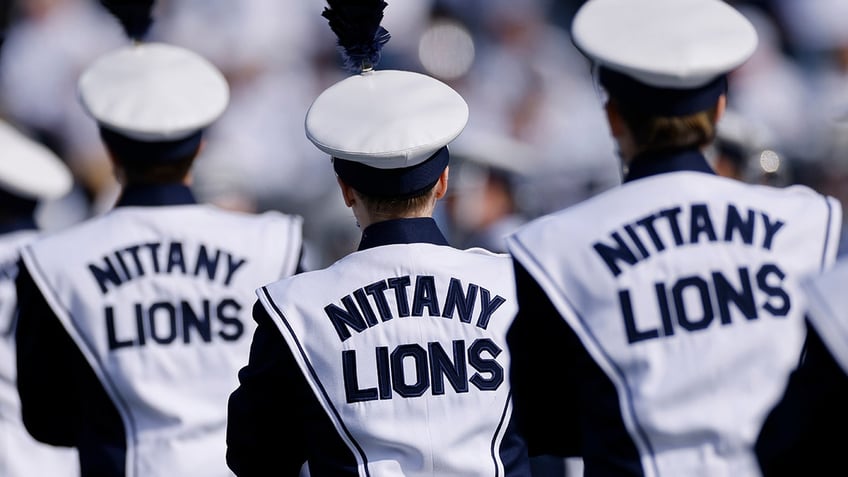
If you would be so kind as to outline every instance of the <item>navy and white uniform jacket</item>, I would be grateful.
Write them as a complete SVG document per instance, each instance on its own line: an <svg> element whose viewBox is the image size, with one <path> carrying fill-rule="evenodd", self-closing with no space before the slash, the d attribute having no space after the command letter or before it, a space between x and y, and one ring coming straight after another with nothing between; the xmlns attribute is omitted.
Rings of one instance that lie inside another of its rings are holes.
<svg viewBox="0 0 848 477"><path fill-rule="evenodd" d="M225 461L227 398L237 385L237 370L246 363L254 326L249 314L256 286L296 273L302 248L301 217L271 212L256 215L232 212L195 203L188 187L178 186L127 187L117 207L101 216L33 242L22 250L23 269L18 284L21 308L18 330L19 379L24 421L31 433L40 440L78 447L82 476L173 477L210 477L231 475Z"/></svg>
<svg viewBox="0 0 848 477"><path fill-rule="evenodd" d="M775 188L752 185L714 175L700 152L692 151L641 159L633 164L623 185L565 210L533 221L508 239L508 247L514 257L520 310L508 339L513 356L512 380L516 413L524 428L530 452L583 456L586 476L619 475L662 477L741 477L759 475L753 444L767 412L778 401L790 372L797 366L804 338L802 279L832 266L839 238L842 211L838 202L802 186Z"/></svg>
<svg viewBox="0 0 848 477"><path fill-rule="evenodd" d="M758 439L756 450L765 477L809 475L831 475L844 469L844 440L833 436L848 427L848 328L848 261L841 259L832 269L805 282L808 306L808 336L801 365L792 374L782 399L769 415Z"/></svg>
<svg viewBox="0 0 848 477"><path fill-rule="evenodd" d="M22 246L37 237L39 233L33 220L24 220L0 225L0 477L35 477L39 476L62 477L74 477L79 475L77 455L74 449L56 447L43 444L32 438L26 430L21 419L21 408L17 390L14 334L17 316L17 304L14 281L17 275L19 251Z"/></svg>
<svg viewBox="0 0 848 477"><path fill-rule="evenodd" d="M509 358L504 338L517 310L509 256L480 249L459 250L449 246L431 218L387 220L366 228L359 249L325 269L301 274L260 288L254 315L259 323L249 364L240 373L240 388L231 396L228 438L228 462L238 476L268 475L295 476L307 460L311 476L527 476L530 470L524 441L514 431L508 376Z"/></svg>

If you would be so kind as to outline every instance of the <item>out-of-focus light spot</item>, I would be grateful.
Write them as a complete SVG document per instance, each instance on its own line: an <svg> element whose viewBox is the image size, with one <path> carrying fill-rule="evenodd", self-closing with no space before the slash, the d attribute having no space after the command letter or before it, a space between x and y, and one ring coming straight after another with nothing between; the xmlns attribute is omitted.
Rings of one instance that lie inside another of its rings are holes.
<svg viewBox="0 0 848 477"><path fill-rule="evenodd" d="M776 173L780 169L780 165L781 161L780 157L775 151L769 150L765 150L760 153L760 160L759 158L760 168L767 173Z"/></svg>
<svg viewBox="0 0 848 477"><path fill-rule="evenodd" d="M475 54L473 39L469 31L460 23L453 21L436 21L423 34L419 42L419 59L426 71L436 77L448 80L459 78L466 74L472 66Z"/></svg>

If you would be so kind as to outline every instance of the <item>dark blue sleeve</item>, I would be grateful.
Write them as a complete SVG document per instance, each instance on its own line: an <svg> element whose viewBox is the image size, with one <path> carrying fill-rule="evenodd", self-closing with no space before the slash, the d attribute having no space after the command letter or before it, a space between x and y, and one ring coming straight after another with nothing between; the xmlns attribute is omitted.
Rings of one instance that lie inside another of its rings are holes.
<svg viewBox="0 0 848 477"><path fill-rule="evenodd" d="M227 464L240 477L276 475L283 476L298 476L302 466L307 459L306 443L303 435L306 424L304 420L306 414L299 406L299 402L309 390L308 386L282 336L261 304L257 301L253 308L253 316L258 325L253 338L248 364L239 371L239 387L231 394L228 405Z"/></svg>
<svg viewBox="0 0 848 477"><path fill-rule="evenodd" d="M117 410L93 371L35 284L26 266L20 261L16 283L19 311L16 333L17 384L22 406L22 417L27 430L35 439L52 445L78 447L83 475L122 475L125 465L126 441L123 423Z"/></svg>
<svg viewBox="0 0 848 477"><path fill-rule="evenodd" d="M21 261L16 282L16 291L18 299L19 313L15 334L16 344L17 382L21 402L23 422L31 435L39 441L58 446L76 446L79 413L73 391L76 385L73 378L75 365L70 357L74 357L75 346L35 285L27 269Z"/></svg>
<svg viewBox="0 0 848 477"><path fill-rule="evenodd" d="M772 409L761 430L756 446L756 452L765 477L808 475L830 475L838 469L844 468L844 440L841 436L848 424L848 377L836 361L813 326L808 322L804 355L799 367L792 373L781 401Z"/></svg>
<svg viewBox="0 0 848 477"><path fill-rule="evenodd" d="M518 298L519 311L508 332L507 342L511 355L510 377L516 418L520 429L527 441L530 455L578 456L579 450L577 411L577 394L573 387L575 383L567 350L569 346L574 346L574 337L544 292L520 264L514 260Z"/></svg>
<svg viewBox="0 0 848 477"><path fill-rule="evenodd" d="M642 475L639 453L624 424L616 388L613 383L587 351L576 334L563 318L543 289L520 263L514 260L519 311L507 335L507 343L511 353L510 375L516 414L520 428L526 439L530 456L547 455L565 457L582 457L587 475Z"/></svg>
<svg viewBox="0 0 848 477"><path fill-rule="evenodd" d="M271 475L297 477L304 463L308 461L311 475L357 475L357 461L316 397L284 339L264 307L257 301L253 308L253 316L258 325L253 338L248 364L239 371L239 387L230 395L228 407L227 463L238 477L266 476Z"/></svg>

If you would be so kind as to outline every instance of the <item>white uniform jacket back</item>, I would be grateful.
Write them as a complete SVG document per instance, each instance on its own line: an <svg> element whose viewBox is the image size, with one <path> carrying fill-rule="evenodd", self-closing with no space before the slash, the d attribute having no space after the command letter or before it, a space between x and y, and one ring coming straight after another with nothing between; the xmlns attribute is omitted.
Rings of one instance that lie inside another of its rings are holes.
<svg viewBox="0 0 848 477"><path fill-rule="evenodd" d="M507 370L510 362L504 338L517 310L510 258L479 249L459 250L443 245L418 243L389 245L357 251L324 270L304 273L258 289L259 300L274 320L322 406L357 459L359 475L403 475L408 477L446 475L505 475L498 449L512 414Z"/></svg>
<svg viewBox="0 0 848 477"><path fill-rule="evenodd" d="M237 370L246 363L255 323L250 319L255 287L295 273L301 245L301 219L273 212L257 215L229 212L201 204L164 207L119 207L104 215L31 244L24 249L23 258L42 294L88 361L122 416L127 438L126 475L140 477L191 476L206 477L232 475L225 463L225 436L228 395L238 386Z"/></svg>
<svg viewBox="0 0 848 477"><path fill-rule="evenodd" d="M709 174L685 171L645 177L550 216L538 219L509 239L509 250L541 287L583 346L616 387L622 420L639 453L644 476L751 476L760 474L751 448L767 412L780 398L790 371L797 365L804 338L802 279L829 267L834 260L841 221L840 203L799 185L783 189L755 186Z"/></svg>
<svg viewBox="0 0 848 477"><path fill-rule="evenodd" d="M16 368L14 331L16 318L16 294L14 282L17 272L17 263L20 247L36 238L39 233L35 230L22 230L0 235L0 477L31 477L36 476L71 477L79 475L76 450L56 447L40 443L31 437L22 423L20 403L16 385Z"/></svg>

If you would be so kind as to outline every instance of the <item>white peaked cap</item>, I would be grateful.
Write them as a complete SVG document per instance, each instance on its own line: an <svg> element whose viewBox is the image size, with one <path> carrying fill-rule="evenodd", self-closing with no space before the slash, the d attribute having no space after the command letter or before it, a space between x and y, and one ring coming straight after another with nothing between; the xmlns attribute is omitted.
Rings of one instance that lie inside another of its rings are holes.
<svg viewBox="0 0 848 477"><path fill-rule="evenodd" d="M320 150L334 157L360 163L377 169L399 169L419 165L453 140L462 132L468 120L469 113L467 104L459 94L446 84L430 76L408 71L385 70L366 72L346 78L330 87L316 98L306 115L305 123L306 135Z"/></svg>
<svg viewBox="0 0 848 477"><path fill-rule="evenodd" d="M653 87L686 89L700 87L740 66L754 53L757 45L757 34L752 24L739 12L722 0L588 0L575 15L572 26L573 39L578 48L596 63Z"/></svg>
<svg viewBox="0 0 848 477"><path fill-rule="evenodd" d="M161 43L139 43L104 55L83 72L78 83L80 100L87 112L102 125L130 138L143 141L170 141L184 138L211 124L225 111L229 100L229 87L222 73L206 59L187 49Z"/></svg>
<svg viewBox="0 0 848 477"><path fill-rule="evenodd" d="M494 169L516 175L529 175L537 172L540 165L539 152L530 144L513 137L506 133L480 129L467 129L451 146L451 153L452 157L488 168Z"/></svg>
<svg viewBox="0 0 848 477"><path fill-rule="evenodd" d="M19 196L29 199L37 200L56 199L68 193L73 185L73 176L61 159L45 146L25 135L9 124L0 119L0 151L2 151L0 159L0 188Z"/></svg>

